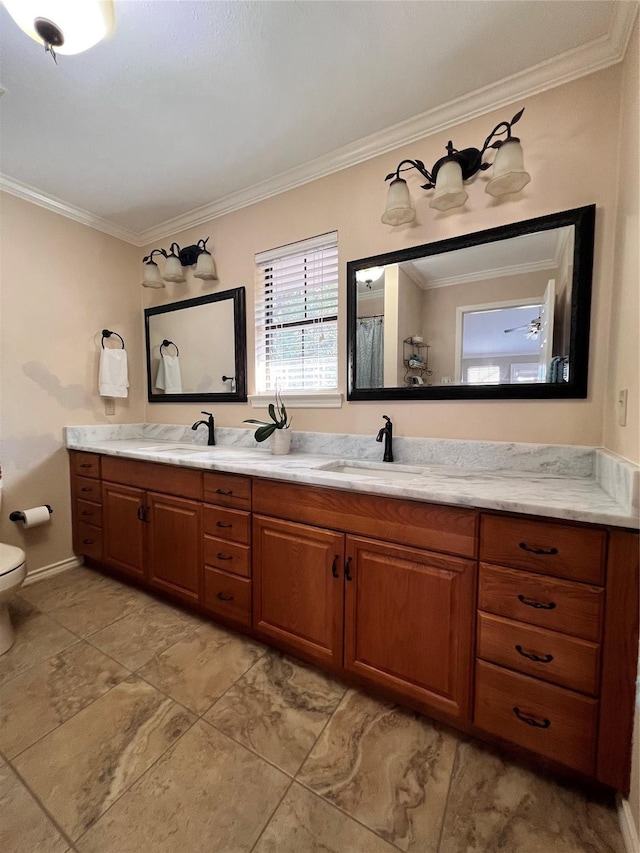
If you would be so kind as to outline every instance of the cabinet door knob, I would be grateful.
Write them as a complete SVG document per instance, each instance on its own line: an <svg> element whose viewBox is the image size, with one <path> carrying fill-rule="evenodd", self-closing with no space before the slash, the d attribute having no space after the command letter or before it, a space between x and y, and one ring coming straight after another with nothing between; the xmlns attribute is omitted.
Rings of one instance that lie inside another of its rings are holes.
<svg viewBox="0 0 640 853"><path fill-rule="evenodd" d="M220 521L216 521L216 526L220 528L232 528L233 525L230 523L231 524L226 524Z"/></svg>
<svg viewBox="0 0 640 853"><path fill-rule="evenodd" d="M338 569L339 555L335 555L332 565L331 572L332 570L332 576L337 579L339 576Z"/></svg>
<svg viewBox="0 0 640 853"><path fill-rule="evenodd" d="M221 553L217 553L217 559L222 560L232 560L233 558L233 556L226 556Z"/></svg>
<svg viewBox="0 0 640 853"><path fill-rule="evenodd" d="M348 557L346 562L344 572L346 581L352 581L351 568L352 557Z"/></svg>
<svg viewBox="0 0 640 853"><path fill-rule="evenodd" d="M542 663L549 663L554 660L554 656L550 654L544 656L540 656L533 653L529 653L524 651L520 645L516 645L515 650L522 656L532 661Z"/></svg>
<svg viewBox="0 0 640 853"><path fill-rule="evenodd" d="M513 707L513 711L517 718L528 725L535 727L546 729L551 726L551 721L547 718L543 718L542 722L532 717L523 714L518 707Z"/></svg>
<svg viewBox="0 0 640 853"><path fill-rule="evenodd" d="M218 592L216 597L222 601L231 601L235 598L234 597L233 595L226 595L222 592Z"/></svg>
<svg viewBox="0 0 640 853"><path fill-rule="evenodd" d="M234 491L230 490L226 491L222 489L218 488L215 491L216 494L227 496L232 496Z"/></svg>
<svg viewBox="0 0 640 853"><path fill-rule="evenodd" d="M556 608L556 602L550 602L546 604L529 599L525 598L524 596L519 594L517 597L520 602L528 606L538 609L552 610Z"/></svg>
<svg viewBox="0 0 640 853"><path fill-rule="evenodd" d="M533 554L540 555L544 555L549 556L558 554L558 548L552 547L548 550L540 548L531 547L527 546L524 542L519 543L519 548Z"/></svg>

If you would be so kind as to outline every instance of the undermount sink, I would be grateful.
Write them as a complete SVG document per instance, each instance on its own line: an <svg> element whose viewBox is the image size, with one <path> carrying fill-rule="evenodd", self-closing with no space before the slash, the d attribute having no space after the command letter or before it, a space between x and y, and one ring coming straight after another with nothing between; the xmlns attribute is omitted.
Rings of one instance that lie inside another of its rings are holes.
<svg viewBox="0 0 640 853"><path fill-rule="evenodd" d="M393 463L381 463L383 464L360 462L349 463L337 462L322 466L320 470L328 471L332 473L342 474L351 476L355 475L360 476L374 477L385 480L408 479L414 479L423 474L422 469L409 466L398 467Z"/></svg>
<svg viewBox="0 0 640 853"><path fill-rule="evenodd" d="M141 451L159 453L163 452L170 453L206 453L211 451L211 447L203 447L191 445L171 444L164 444L150 447L147 446L139 448Z"/></svg>

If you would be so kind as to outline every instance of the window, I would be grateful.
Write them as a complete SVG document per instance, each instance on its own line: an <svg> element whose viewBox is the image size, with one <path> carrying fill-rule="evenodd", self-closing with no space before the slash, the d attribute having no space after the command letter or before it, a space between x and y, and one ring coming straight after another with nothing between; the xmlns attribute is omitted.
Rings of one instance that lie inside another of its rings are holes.
<svg viewBox="0 0 640 853"><path fill-rule="evenodd" d="M283 392L335 390L338 385L337 343L338 271L337 231L256 255L257 276L256 289L256 389L258 394L272 392L278 387Z"/></svg>
<svg viewBox="0 0 640 853"><path fill-rule="evenodd" d="M486 365L484 366L473 366L467 368L467 384L498 384L500 380L500 369L498 365Z"/></svg>

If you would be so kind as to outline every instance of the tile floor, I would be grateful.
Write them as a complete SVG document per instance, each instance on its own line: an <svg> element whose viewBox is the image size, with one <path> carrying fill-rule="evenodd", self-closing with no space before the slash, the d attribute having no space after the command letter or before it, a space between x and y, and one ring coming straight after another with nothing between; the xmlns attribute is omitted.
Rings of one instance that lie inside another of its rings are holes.
<svg viewBox="0 0 640 853"><path fill-rule="evenodd" d="M0 658L0 850L4 853L164 853L392 853L397 850L422 853L625 853L613 807L505 760L487 748L409 712L364 695L263 646L84 567L23 588L11 607L18 637L13 648Z"/></svg>

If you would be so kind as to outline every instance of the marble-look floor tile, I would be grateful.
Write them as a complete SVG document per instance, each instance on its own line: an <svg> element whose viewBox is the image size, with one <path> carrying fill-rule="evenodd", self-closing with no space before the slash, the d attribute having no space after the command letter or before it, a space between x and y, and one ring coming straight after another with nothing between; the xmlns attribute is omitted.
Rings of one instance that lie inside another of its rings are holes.
<svg viewBox="0 0 640 853"><path fill-rule="evenodd" d="M66 853L70 848L47 816L12 770L0 760L0 849L6 853L61 853Z"/></svg>
<svg viewBox="0 0 640 853"><path fill-rule="evenodd" d="M70 605L78 594L85 590L101 586L104 581L104 576L97 571L84 567L79 567L22 587L19 595L44 612Z"/></svg>
<svg viewBox="0 0 640 853"><path fill-rule="evenodd" d="M205 624L154 658L137 671L139 675L200 716L244 673L265 653L265 647L259 643L227 631L212 624Z"/></svg>
<svg viewBox="0 0 640 853"><path fill-rule="evenodd" d="M288 792L251 853L397 853L397 849L308 790L294 783Z"/></svg>
<svg viewBox="0 0 640 853"><path fill-rule="evenodd" d="M538 853L625 853L614 805L593 800L577 790L564 786L517 765L504 761L488 748L474 742L464 742L459 745L453 773L443 830L440 853Z"/></svg>
<svg viewBox="0 0 640 853"><path fill-rule="evenodd" d="M0 749L8 758L12 758L124 679L129 675L129 671L87 643L77 643L57 655L31 668L0 687Z"/></svg>
<svg viewBox="0 0 640 853"><path fill-rule="evenodd" d="M204 715L207 720L230 736L254 750L288 773L295 774L308 754L345 692L345 687L322 673L296 662L273 651L269 651Z"/></svg>
<svg viewBox="0 0 640 853"><path fill-rule="evenodd" d="M168 752L78 841L76 846L81 853L137 853L144 850L156 853L175 853L182 850L191 853L248 853L282 797L290 781L289 777L204 722L200 721Z"/></svg>
<svg viewBox="0 0 640 853"><path fill-rule="evenodd" d="M155 602L122 618L90 637L89 642L118 661L131 670L136 670L169 647L183 639L203 624L200 619L179 609L160 602Z"/></svg>
<svg viewBox="0 0 640 853"><path fill-rule="evenodd" d="M192 725L196 717L133 675L115 687L14 759L14 766L64 831L73 839L82 833Z"/></svg>
<svg viewBox="0 0 640 853"><path fill-rule="evenodd" d="M6 652L0 656L0 686L34 665L58 653L64 649L78 642L78 638L53 619L24 602L20 601L17 607L11 601L10 614L15 633L14 645Z"/></svg>
<svg viewBox="0 0 640 853"><path fill-rule="evenodd" d="M427 719L350 690L314 747L298 776L301 782L360 821L386 840L405 851L436 853L457 743L455 736L430 723Z"/></svg>

